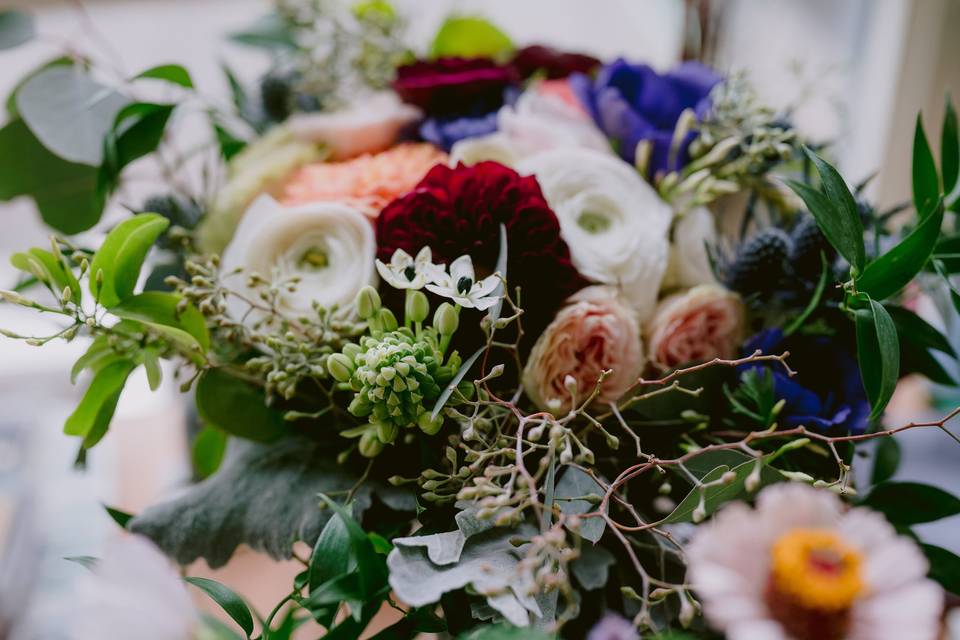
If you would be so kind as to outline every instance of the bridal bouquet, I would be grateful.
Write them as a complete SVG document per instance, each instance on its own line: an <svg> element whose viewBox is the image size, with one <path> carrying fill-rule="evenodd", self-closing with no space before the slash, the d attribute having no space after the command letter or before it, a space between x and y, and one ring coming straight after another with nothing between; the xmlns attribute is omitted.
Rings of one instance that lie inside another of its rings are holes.
<svg viewBox="0 0 960 640"><path fill-rule="evenodd" d="M328 629L325 638L411 638L422 632L471 639L537 638L928 639L939 637L946 592L960 593L960 557L921 541L910 527L960 513L960 500L937 487L894 480L899 456L896 433L927 427L960 444L950 418L904 424L884 420L884 410L905 375L955 386L956 352L940 330L960 306L950 275L960 269L956 216L960 206L960 142L954 110L948 106L938 163L918 119L913 158L913 203L879 212L824 159L830 150L800 137L789 118L760 104L746 79L688 61L661 72L635 60L605 60L537 45L518 47L500 29L478 17L451 17L424 51L405 43L405 19L383 0L354 4L277 0L275 11L233 39L268 51L273 67L252 89L227 70L233 105L207 98L183 67L168 64L131 75L73 52L25 77L8 101L8 122L0 131L0 199L28 196L59 236L10 258L25 277L2 298L59 320L62 329L45 336L3 335L35 345L82 338L89 346L70 374L87 389L63 428L79 445L78 463L93 462L130 373L142 366L153 389L171 374L196 403L192 456L197 482L139 514L110 513L133 534L93 565L75 627L80 637L287 639L309 619ZM270 613L257 613L231 588L207 579L185 578L224 607L230 625L200 617L160 552L182 566L200 558L219 568L241 544L304 564L289 593ZM0 43L10 46L31 36L28 16L0 12ZM207 123L210 141L184 149L175 135L184 119ZM130 200L128 186L143 167L155 169L150 200ZM110 203L106 237L86 234Z"/></svg>

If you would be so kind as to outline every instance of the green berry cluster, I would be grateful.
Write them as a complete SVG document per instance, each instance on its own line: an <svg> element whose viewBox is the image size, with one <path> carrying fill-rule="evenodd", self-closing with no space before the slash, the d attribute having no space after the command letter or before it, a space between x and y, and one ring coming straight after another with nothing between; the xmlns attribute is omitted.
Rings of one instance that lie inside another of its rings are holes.
<svg viewBox="0 0 960 640"><path fill-rule="evenodd" d="M357 303L358 313L367 321L369 334L361 337L358 342L345 345L340 353L328 357L327 367L332 377L355 394L347 409L353 416L368 420L366 424L341 432L345 437L360 437L359 450L365 457L374 457L382 451L385 445L394 443L403 428L417 427L428 435L436 434L442 426L443 416L431 417L432 411L444 388L454 377L461 364L461 359L455 350L445 357L450 338L457 327L457 310L449 304L439 306L432 327L423 327L422 322L430 311L425 295L418 291L409 292L405 326L399 327L391 311L380 306L379 296L369 287L361 291Z"/></svg>

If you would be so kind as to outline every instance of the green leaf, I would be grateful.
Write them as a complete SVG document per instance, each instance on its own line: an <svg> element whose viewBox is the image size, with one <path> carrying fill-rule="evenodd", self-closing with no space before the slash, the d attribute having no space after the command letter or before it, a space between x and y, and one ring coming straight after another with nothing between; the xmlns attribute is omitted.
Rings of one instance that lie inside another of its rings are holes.
<svg viewBox="0 0 960 640"><path fill-rule="evenodd" d="M907 338L912 343L922 347L937 350L953 357L957 355L949 341L941 332L915 313L903 307L890 304L884 305L891 317L901 338Z"/></svg>
<svg viewBox="0 0 960 640"><path fill-rule="evenodd" d="M281 50L298 48L288 24L283 17L276 13L270 13L259 19L247 28L241 31L233 33L229 37L233 42L249 46L268 49L276 49Z"/></svg>
<svg viewBox="0 0 960 640"><path fill-rule="evenodd" d="M960 499L939 488L924 484L909 482L885 482L875 486L862 502L862 504L880 512L892 523L898 525L911 525L929 522L960 514Z"/></svg>
<svg viewBox="0 0 960 640"><path fill-rule="evenodd" d="M96 566L99 562L98 558L91 556L68 556L63 558L64 560L75 563L90 571L94 570Z"/></svg>
<svg viewBox="0 0 960 640"><path fill-rule="evenodd" d="M787 184L801 197L827 239L836 250L853 266L862 272L866 259L863 237L863 226L853 197L843 180L834 168L808 149L804 148L820 173L823 193L801 182L788 180Z"/></svg>
<svg viewBox="0 0 960 640"><path fill-rule="evenodd" d="M508 36L492 23L482 18L465 16L451 16L442 24L435 37L431 46L431 56L435 58L452 56L457 57L486 57L499 58L509 54L514 50L514 45Z"/></svg>
<svg viewBox="0 0 960 640"><path fill-rule="evenodd" d="M112 129L118 113L129 103L129 99L94 80L89 73L78 67L54 66L39 73L26 82L17 92L16 101L18 113L45 147L58 156L68 161L99 167L104 157L104 141L108 132Z"/></svg>
<svg viewBox="0 0 960 640"><path fill-rule="evenodd" d="M116 508L103 505L109 517L120 527L126 529L129 522L134 516L129 513Z"/></svg>
<svg viewBox="0 0 960 640"><path fill-rule="evenodd" d="M282 413L267 406L265 396L261 390L244 381L239 379L220 369L209 369L202 374L197 382L195 392L197 409L200 416L204 421L232 435L260 442L268 442L274 440L287 431Z"/></svg>
<svg viewBox="0 0 960 640"><path fill-rule="evenodd" d="M371 638L371 640L406 640L416 637L421 633L439 634L447 630L446 624L428 607L412 610L402 619Z"/></svg>
<svg viewBox="0 0 960 640"><path fill-rule="evenodd" d="M822 268L820 277L813 293L807 305L802 312L789 323L783 330L784 336L789 336L799 329L807 319L817 308L821 300L831 271L825 254L821 251L820 255Z"/></svg>
<svg viewBox="0 0 960 640"><path fill-rule="evenodd" d="M958 177L960 177L960 132L956 115L951 98L948 93L945 102L945 112L941 135L941 166L944 194L950 194L958 184Z"/></svg>
<svg viewBox="0 0 960 640"><path fill-rule="evenodd" d="M142 213L121 222L109 232L94 256L90 268L90 289L95 298L104 306L110 308L131 296L147 253L160 234L170 225L169 220L157 214ZM97 283L102 277L102 286Z"/></svg>
<svg viewBox="0 0 960 640"><path fill-rule="evenodd" d="M872 408L871 419L875 419L881 415L893 394L899 377L900 353L896 328L889 314L883 306L874 300L867 298L868 306L855 311L857 352L863 384Z"/></svg>
<svg viewBox="0 0 960 640"><path fill-rule="evenodd" d="M540 630L532 629L524 627L516 627L501 623L501 624L482 626L478 627L458 636L458 640L552 640L556 637Z"/></svg>
<svg viewBox="0 0 960 640"><path fill-rule="evenodd" d="M153 347L149 347L142 350L141 354L148 381L148 385L151 391L156 391L160 386L162 382L162 371L159 360L159 353L157 349Z"/></svg>
<svg viewBox="0 0 960 640"><path fill-rule="evenodd" d="M571 499L593 494L599 498L603 496L604 492L603 488L588 474L576 467L568 466L556 486L554 499L561 512L567 515L580 515L597 510L597 504L584 499ZM606 522L603 518L595 517L582 519L579 534L585 539L593 543L597 543L605 532Z"/></svg>
<svg viewBox="0 0 960 640"><path fill-rule="evenodd" d="M867 265L856 282L858 291L865 293L875 300L883 300L895 294L910 282L916 274L920 272L933 252L939 238L944 213L942 201L936 201L933 212L922 217L920 223L897 245Z"/></svg>
<svg viewBox="0 0 960 640"><path fill-rule="evenodd" d="M900 333L901 375L912 373L923 375L932 382L949 386L956 386L956 382L951 374L947 371L936 357L929 351L910 342L908 337Z"/></svg>
<svg viewBox="0 0 960 640"><path fill-rule="evenodd" d="M22 120L15 119L0 129L0 201L10 200L19 196L29 196L34 200L45 223L62 233L73 234L87 230L96 224L101 217L105 201L104 194L98 190L98 168L66 161L50 152L34 135Z"/></svg>
<svg viewBox="0 0 960 640"><path fill-rule="evenodd" d="M134 362L129 360L120 360L112 363L97 372L78 406L65 422L64 432L69 435L82 437L84 448L91 448L105 435L116 408L119 397L129 375L136 366Z"/></svg>
<svg viewBox="0 0 960 640"><path fill-rule="evenodd" d="M459 384L463 379L476 361L484 351L486 347L481 347L464 362L451 380L441 393L433 408L431 415L431 420L435 420Z"/></svg>
<svg viewBox="0 0 960 640"><path fill-rule="evenodd" d="M351 551L350 535L344 522L338 515L334 515L328 521L317 540L308 566L308 584L311 591L323 584L347 572L350 563Z"/></svg>
<svg viewBox="0 0 960 640"><path fill-rule="evenodd" d="M960 557L948 550L934 545L922 544L921 548L926 556L930 566L928 577L938 583L947 591L955 595L960 595Z"/></svg>
<svg viewBox="0 0 960 640"><path fill-rule="evenodd" d="M357 522L345 508L335 502L322 493L320 497L326 505L336 513L345 526L352 551L356 559L360 590L368 599L387 585L387 571L385 561L375 550L370 540Z"/></svg>
<svg viewBox="0 0 960 640"><path fill-rule="evenodd" d="M128 298L110 308L111 313L121 318L141 322L154 329L163 335L189 348L195 348L204 354L210 347L210 339L204 317L192 304L187 303L180 312L178 308L184 301L179 294L167 292L149 291Z"/></svg>
<svg viewBox="0 0 960 640"><path fill-rule="evenodd" d="M158 79L167 81L181 86L187 88L194 88L193 82L189 73L183 66L175 64L169 64L153 67L140 73L133 79Z"/></svg>
<svg viewBox="0 0 960 640"><path fill-rule="evenodd" d="M167 123L176 105L137 102L129 104L118 113L113 129L105 137L105 156L100 172L101 181L107 191L112 190L118 182L121 171L132 162L155 151L161 143Z"/></svg>
<svg viewBox="0 0 960 640"><path fill-rule="evenodd" d="M728 462L715 467L699 479L705 484L718 480L728 471L734 471L735 480L729 484L713 486L706 489L703 494L704 515L708 516L725 503L741 498L747 494L745 483L750 474L756 469L757 461L741 454L733 460L747 460L731 466ZM694 512L701 503L701 490L695 487L665 519L664 523L692 522ZM760 487L781 481L783 477L773 468L764 463L760 472ZM712 459L708 464L714 464Z"/></svg>
<svg viewBox="0 0 960 640"><path fill-rule="evenodd" d="M241 628L249 639L254 629L253 618L247 605L234 591L218 582L209 579L197 577L185 577L184 580L202 590L222 608Z"/></svg>
<svg viewBox="0 0 960 640"><path fill-rule="evenodd" d="M15 268L33 275L43 282L48 283L59 298L63 291L69 287L72 301L78 304L82 301L82 291L79 283L74 273L62 260L58 260L51 252L37 248L33 248L26 253L17 253L12 255L10 261Z"/></svg>
<svg viewBox="0 0 960 640"><path fill-rule="evenodd" d="M919 216L924 216L938 200L940 195L940 189L936 166L922 123L922 116L918 114L916 122L913 149L912 172L914 206Z"/></svg>
<svg viewBox="0 0 960 640"><path fill-rule="evenodd" d="M195 436L192 447L191 456L194 470L199 478L204 479L214 474L219 468L225 455L228 439L226 433L214 427L206 426Z"/></svg>
<svg viewBox="0 0 960 640"><path fill-rule="evenodd" d="M34 20L32 15L22 11L10 9L0 11L0 50L9 49L22 45L32 39L35 34Z"/></svg>
<svg viewBox="0 0 960 640"><path fill-rule="evenodd" d="M899 444L894 437L887 437L880 440L875 449L873 466L871 480L871 484L875 485L888 481L895 473L899 465L901 457L901 453Z"/></svg>

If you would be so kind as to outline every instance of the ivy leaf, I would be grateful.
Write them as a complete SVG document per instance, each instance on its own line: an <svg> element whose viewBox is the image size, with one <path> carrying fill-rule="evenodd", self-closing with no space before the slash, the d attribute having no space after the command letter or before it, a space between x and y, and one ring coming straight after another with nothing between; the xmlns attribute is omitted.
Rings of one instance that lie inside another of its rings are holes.
<svg viewBox="0 0 960 640"><path fill-rule="evenodd" d="M804 151L817 169L820 176L822 191L817 190L804 183L788 180L788 184L803 200L831 245L853 266L859 271L863 270L866 260L863 236L863 225L853 196L836 169L805 146Z"/></svg>
<svg viewBox="0 0 960 640"><path fill-rule="evenodd" d="M288 430L282 412L267 406L263 392L250 384L231 375L220 369L207 369L200 377L197 383L195 393L196 404L200 417L206 422L230 434L246 439L261 442L272 442Z"/></svg>
<svg viewBox="0 0 960 640"><path fill-rule="evenodd" d="M960 514L960 499L943 490L933 486L910 482L885 482L875 486L862 502L862 504L882 513L894 525L911 525L925 523Z"/></svg>
<svg viewBox="0 0 960 640"><path fill-rule="evenodd" d="M899 341L896 328L889 314L883 306L874 300L867 298L867 307L855 310L857 353L864 387L871 404L871 419L875 419L881 415L893 394L899 377L900 356Z"/></svg>
<svg viewBox="0 0 960 640"><path fill-rule="evenodd" d="M912 171L912 178L914 205L918 216L924 216L939 199L940 189L936 165L922 123L922 116L918 114L916 122L913 148Z"/></svg>
<svg viewBox="0 0 960 640"><path fill-rule="evenodd" d="M32 15L22 11L12 9L0 11L0 50L9 49L22 45L32 39L35 34L34 20Z"/></svg>
<svg viewBox="0 0 960 640"><path fill-rule="evenodd" d="M104 139L113 126L117 115L130 101L124 96L94 80L89 73L78 67L54 66L36 74L17 91L16 102L18 113L45 147L58 156L68 161L95 166L102 164L104 154Z"/></svg>
<svg viewBox="0 0 960 640"><path fill-rule="evenodd" d="M901 457L901 452L899 444L895 438L887 437L880 440L874 451L874 461L871 478L871 484L876 485L887 481L894 475L899 465Z"/></svg>
<svg viewBox="0 0 960 640"><path fill-rule="evenodd" d="M457 57L487 57L496 58L505 56L513 51L514 45L508 36L492 23L482 18L465 16L450 16L441 26L434 38L431 48L431 56L435 58L452 56Z"/></svg>
<svg viewBox="0 0 960 640"><path fill-rule="evenodd" d="M14 119L0 130L0 201L10 200L19 196L29 196L34 200L45 223L64 234L75 234L89 229L99 221L103 211L105 200L104 194L98 189L98 167L67 161L50 152L37 138L21 119Z"/></svg>
<svg viewBox="0 0 960 640"><path fill-rule="evenodd" d="M464 362L451 380L441 393L434 406L431 415L431 420L435 420L459 384L463 379L476 361L484 351L486 347L481 347Z"/></svg>
<svg viewBox="0 0 960 640"><path fill-rule="evenodd" d="M194 470L199 478L204 479L214 474L220 466L225 455L228 439L227 433L212 426L205 426L195 437L191 449L191 458Z"/></svg>
<svg viewBox="0 0 960 640"><path fill-rule="evenodd" d="M185 88L194 88L192 79L189 73L183 66L175 64L167 64L153 67L142 72L133 78L136 79L156 79L163 80L176 84Z"/></svg>
<svg viewBox="0 0 960 640"><path fill-rule="evenodd" d="M948 550L934 545L922 544L921 548L926 556L930 566L928 577L937 582L947 591L955 595L960 595L960 557Z"/></svg>
<svg viewBox="0 0 960 640"><path fill-rule="evenodd" d="M858 291L868 294L873 300L883 300L898 292L912 280L914 276L922 270L937 244L939 238L944 212L942 200L936 200L932 212L922 216L919 224L897 245L867 265L856 282Z"/></svg>
<svg viewBox="0 0 960 640"><path fill-rule="evenodd" d="M129 530L152 539L168 556L185 565L203 557L212 569L224 566L239 545L244 544L277 560L290 558L295 540L315 542L332 514L331 509L319 509L317 494L349 491L359 482L359 474L335 462L332 444L290 435L269 446L231 438L223 463L216 473L165 501L151 507L131 520ZM362 514L371 504L373 492L382 488L367 481L356 491L352 507L355 514Z"/></svg>
<svg viewBox="0 0 960 640"><path fill-rule="evenodd" d="M941 166L944 194L951 194L958 183L958 177L960 177L960 131L958 127L957 115L954 109L951 98L948 94L945 101L945 113L942 127L941 140Z"/></svg>
<svg viewBox="0 0 960 640"><path fill-rule="evenodd" d="M204 354L210 347L210 339L205 320L201 313L191 304L186 304L181 310L177 310L184 300L177 293L150 291L130 297L110 308L110 312L118 317L143 323L176 342Z"/></svg>
<svg viewBox="0 0 960 640"><path fill-rule="evenodd" d="M65 422L64 431L67 435L83 437L83 448L91 448L105 435L115 411L121 393L128 377L136 365L133 361L122 359L107 365L96 373L78 406Z"/></svg>
<svg viewBox="0 0 960 640"><path fill-rule="evenodd" d="M125 220L120 223L109 232L92 259L90 267L90 289L95 298L105 307L111 307L131 296L147 253L158 237L170 225L169 220L157 214L144 213Z"/></svg>
<svg viewBox="0 0 960 640"><path fill-rule="evenodd" d="M244 601L233 590L218 582L210 579L197 577L185 577L184 580L202 590L224 610L241 628L245 633L248 639L254 631L253 619L249 609Z"/></svg>
<svg viewBox="0 0 960 640"><path fill-rule="evenodd" d="M596 504L584 499L570 499L590 495L603 496L603 488L588 474L576 467L568 466L556 486L554 499L561 512L567 515L580 515L590 512L596 511ZM578 533L585 539L597 544L604 532L606 527L606 521L601 517L582 519Z"/></svg>

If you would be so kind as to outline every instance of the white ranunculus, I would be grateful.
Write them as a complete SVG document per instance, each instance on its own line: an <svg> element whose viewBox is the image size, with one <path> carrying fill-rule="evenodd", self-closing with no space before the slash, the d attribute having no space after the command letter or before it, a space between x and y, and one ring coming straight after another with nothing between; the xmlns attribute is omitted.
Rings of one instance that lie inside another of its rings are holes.
<svg viewBox="0 0 960 640"><path fill-rule="evenodd" d="M713 214L705 207L698 207L677 217L673 224L672 240L667 271L662 284L662 289L684 289L703 284L713 284L717 282L710 261L707 246L716 242L717 238L716 222Z"/></svg>
<svg viewBox="0 0 960 640"><path fill-rule="evenodd" d="M365 97L342 109L328 112L298 113L289 118L286 124L297 138L310 142L323 143L327 146L333 160L341 160L386 149L395 143L404 127L419 119L422 115L418 108L403 103L393 91L381 91Z"/></svg>
<svg viewBox="0 0 960 640"><path fill-rule="evenodd" d="M292 293L281 287L281 311L293 315L309 314L314 301L324 307L350 305L361 287L375 282L375 236L369 220L357 209L341 203L321 202L292 207L283 207L268 195L259 197L244 215L232 241L224 253L222 269L225 275L238 268L243 271L229 285L246 293L255 301L256 293L247 289L246 278L253 273L275 282L282 282L296 276L301 279ZM249 307L242 301L231 297L231 312L245 314Z"/></svg>
<svg viewBox="0 0 960 640"><path fill-rule="evenodd" d="M543 152L522 161L518 166L519 173L536 177L550 206L559 218L562 235L570 248L574 265L585 276L599 283L619 286L625 296L635 308L641 321L645 320L653 310L668 261L668 232L672 216L671 209L630 165L611 155L588 149L568 149Z"/></svg>
<svg viewBox="0 0 960 640"><path fill-rule="evenodd" d="M451 162L470 164L486 160L494 160L513 167L524 158L533 154L557 148L587 148L613 154L608 141L589 117L554 95L538 92L534 86L523 93L514 104L501 107L497 117L498 132L489 135L462 140L454 145L451 154Z"/></svg>
<svg viewBox="0 0 960 640"><path fill-rule="evenodd" d="M185 586L167 559L148 539L138 536L125 536L109 546L108 551L89 574L85 575L78 584L77 594L70 608L75 610L67 629L67 636L73 640L96 640L108 638L136 638L140 640L191 640L199 630L200 620Z"/></svg>

